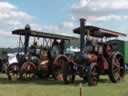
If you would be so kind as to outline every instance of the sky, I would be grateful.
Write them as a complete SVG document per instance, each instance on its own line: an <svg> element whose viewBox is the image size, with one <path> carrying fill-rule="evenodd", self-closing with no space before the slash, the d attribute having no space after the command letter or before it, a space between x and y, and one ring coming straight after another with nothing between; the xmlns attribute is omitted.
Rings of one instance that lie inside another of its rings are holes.
<svg viewBox="0 0 128 96"><path fill-rule="evenodd" d="M128 21L128 0L0 0L0 47L18 47L18 36L11 35L11 31L16 30L14 29L24 28L26 24L30 24L31 28L31 29L40 31L44 32L48 32L58 34L74 35L72 31L75 28L79 26L79 19L82 18L86 18L86 24L88 25L92 25L120 32L128 34ZM120 38L123 39L127 40L127 38Z"/></svg>

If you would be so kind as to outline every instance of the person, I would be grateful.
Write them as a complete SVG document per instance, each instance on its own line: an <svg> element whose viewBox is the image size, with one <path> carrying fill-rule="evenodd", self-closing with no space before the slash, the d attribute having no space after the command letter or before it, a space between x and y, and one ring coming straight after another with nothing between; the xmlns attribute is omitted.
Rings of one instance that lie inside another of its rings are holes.
<svg viewBox="0 0 128 96"><path fill-rule="evenodd" d="M31 55L34 56L36 56L37 42L34 42L32 46L31 46L29 50Z"/></svg>
<svg viewBox="0 0 128 96"><path fill-rule="evenodd" d="M38 53L37 52L37 42L34 42L32 46L30 47L29 52L29 58L34 64L38 64L39 62L39 57L40 57Z"/></svg>
<svg viewBox="0 0 128 96"><path fill-rule="evenodd" d="M84 46L84 50L82 50L86 53L91 53L93 51L93 47L92 40L89 39L91 38L86 38L86 42Z"/></svg>
<svg viewBox="0 0 128 96"><path fill-rule="evenodd" d="M58 41L55 39L54 40L52 46L57 45L59 45Z"/></svg>
<svg viewBox="0 0 128 96"><path fill-rule="evenodd" d="M64 53L65 45L65 41L62 39L59 45L60 45L61 52L59 53L63 54Z"/></svg>
<svg viewBox="0 0 128 96"><path fill-rule="evenodd" d="M112 48L113 49L111 44L104 44L104 53L105 57L107 57L111 56L112 52Z"/></svg>
<svg viewBox="0 0 128 96"><path fill-rule="evenodd" d="M93 49L94 53L96 53L97 55L98 51L98 42L96 38L93 38L92 41Z"/></svg>

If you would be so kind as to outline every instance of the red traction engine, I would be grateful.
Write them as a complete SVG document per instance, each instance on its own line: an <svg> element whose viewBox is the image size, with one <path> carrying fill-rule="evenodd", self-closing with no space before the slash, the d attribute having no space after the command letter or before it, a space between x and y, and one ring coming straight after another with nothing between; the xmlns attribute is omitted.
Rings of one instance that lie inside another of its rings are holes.
<svg viewBox="0 0 128 96"><path fill-rule="evenodd" d="M115 83L120 80L124 78L125 72L124 60L122 54L119 52L113 52L112 50L112 46L109 44L105 42L93 42L96 40L91 40L90 37L91 36L96 38L97 37L103 40L103 37L107 37L105 38L111 37L126 36L126 35L121 33L112 31L97 27L93 26L85 26L85 19L80 19L80 27L73 30L74 32L75 33L80 34L80 51L68 50L65 51L65 55L61 55L57 57L54 63L56 65L61 65L61 71L63 79L65 83L73 83L75 79L76 75L78 75L83 78L84 81L88 82L88 86L92 86L96 85L100 75L102 74L104 75L108 75L110 80ZM86 41L85 38L85 34L86 36Z"/></svg>

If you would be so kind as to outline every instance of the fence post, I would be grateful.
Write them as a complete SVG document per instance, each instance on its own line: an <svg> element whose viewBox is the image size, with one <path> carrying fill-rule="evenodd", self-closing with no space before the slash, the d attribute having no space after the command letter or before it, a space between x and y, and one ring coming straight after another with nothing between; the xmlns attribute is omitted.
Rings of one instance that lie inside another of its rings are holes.
<svg viewBox="0 0 128 96"><path fill-rule="evenodd" d="M82 84L80 82L80 96L83 96Z"/></svg>

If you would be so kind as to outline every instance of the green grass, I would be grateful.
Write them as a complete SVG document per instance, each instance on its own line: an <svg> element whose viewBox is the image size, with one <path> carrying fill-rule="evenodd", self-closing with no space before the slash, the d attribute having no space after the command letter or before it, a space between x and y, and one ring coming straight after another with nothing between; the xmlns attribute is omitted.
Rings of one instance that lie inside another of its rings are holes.
<svg viewBox="0 0 128 96"><path fill-rule="evenodd" d="M75 82L75 84L68 85L64 85L63 82L51 80L35 80L17 81L11 81L7 80L7 79L6 75L1 74L0 77L0 96L79 96L79 81ZM122 81L115 84L111 83L107 77L108 76L103 76L100 81L96 87L88 87L88 85L86 84L81 85L83 86L83 96L128 96L128 76L126 76L125 80Z"/></svg>

